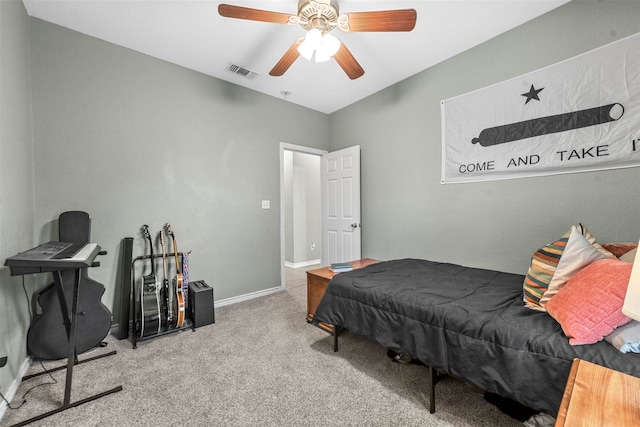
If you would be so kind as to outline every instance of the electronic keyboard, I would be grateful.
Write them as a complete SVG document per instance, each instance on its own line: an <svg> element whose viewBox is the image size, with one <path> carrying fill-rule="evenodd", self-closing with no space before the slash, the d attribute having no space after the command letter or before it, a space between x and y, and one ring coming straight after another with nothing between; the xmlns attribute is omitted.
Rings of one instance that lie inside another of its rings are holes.
<svg viewBox="0 0 640 427"><path fill-rule="evenodd" d="M18 275L83 268L91 267L95 258L101 251L101 247L96 243L82 244L62 242L48 242L27 251L18 254L6 259L4 265L10 267L11 275L13 276Z"/></svg>

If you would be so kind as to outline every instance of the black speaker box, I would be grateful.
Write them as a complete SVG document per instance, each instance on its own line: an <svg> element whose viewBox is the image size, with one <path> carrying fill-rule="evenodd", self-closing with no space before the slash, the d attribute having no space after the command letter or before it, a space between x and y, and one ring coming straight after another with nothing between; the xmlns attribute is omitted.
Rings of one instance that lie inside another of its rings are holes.
<svg viewBox="0 0 640 427"><path fill-rule="evenodd" d="M188 285L188 314L196 328L202 326L215 323L214 301L213 290L210 286L203 281L190 281Z"/></svg>

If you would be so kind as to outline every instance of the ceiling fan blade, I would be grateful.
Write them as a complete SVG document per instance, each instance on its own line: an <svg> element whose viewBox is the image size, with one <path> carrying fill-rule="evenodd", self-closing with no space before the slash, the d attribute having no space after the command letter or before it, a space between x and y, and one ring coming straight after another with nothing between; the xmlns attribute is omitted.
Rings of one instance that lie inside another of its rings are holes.
<svg viewBox="0 0 640 427"><path fill-rule="evenodd" d="M282 76L289 68L295 61L300 55L297 49L299 45L304 39L301 38L292 44L292 45L273 68L269 73L269 75L274 76Z"/></svg>
<svg viewBox="0 0 640 427"><path fill-rule="evenodd" d="M344 43L341 43L340 47L338 51L333 57L339 65L344 71L348 76L352 80L356 79L360 77L364 74L364 69L360 65L355 58L351 53Z"/></svg>
<svg viewBox="0 0 640 427"><path fill-rule="evenodd" d="M417 13L415 9L403 9L399 10L378 11L368 12L353 12L346 15L341 15L338 24L339 28L344 31L355 32L389 32L412 31L415 26L417 18Z"/></svg>
<svg viewBox="0 0 640 427"><path fill-rule="evenodd" d="M218 7L218 13L224 17L257 21L280 24L295 23L291 20L297 20L299 17L283 13L268 11L259 9L255 9L225 4L220 4Z"/></svg>

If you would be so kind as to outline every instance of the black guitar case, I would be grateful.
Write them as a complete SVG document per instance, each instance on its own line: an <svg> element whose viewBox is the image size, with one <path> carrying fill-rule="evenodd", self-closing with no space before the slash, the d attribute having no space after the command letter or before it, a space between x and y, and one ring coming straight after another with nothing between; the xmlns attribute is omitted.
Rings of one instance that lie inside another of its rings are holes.
<svg viewBox="0 0 640 427"><path fill-rule="evenodd" d="M44 360L55 360L67 357L68 347L68 335L55 285L51 283L38 293L37 301L42 310L42 314L34 318L29 329L27 339L27 349L29 354ZM88 277L87 268L82 268L80 272L76 332L76 355L84 352L100 344L109 332L111 325L111 311L100 301L105 289L103 285ZM90 243L90 236L91 220L88 213L79 211L69 211L61 214L59 218L59 241L73 243ZM64 270L61 272L63 287L67 306L71 311L75 276L75 270Z"/></svg>

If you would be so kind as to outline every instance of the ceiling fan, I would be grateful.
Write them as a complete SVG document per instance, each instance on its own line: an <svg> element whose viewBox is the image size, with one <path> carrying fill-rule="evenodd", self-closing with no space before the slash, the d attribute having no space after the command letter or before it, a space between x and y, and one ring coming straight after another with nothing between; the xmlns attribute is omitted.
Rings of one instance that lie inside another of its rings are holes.
<svg viewBox="0 0 640 427"><path fill-rule="evenodd" d="M413 9L407 9L361 12L356 12L340 15L337 0L299 0L297 15L269 11L225 4L219 4L218 9L219 14L224 17L280 24L300 25L307 31L306 36L295 41L269 73L272 76L282 76L300 55L309 60L315 55L316 62L325 62L333 57L351 80L356 79L364 75L364 70L345 45L329 33L336 27L345 32L387 32L410 31L415 27L417 12Z"/></svg>

